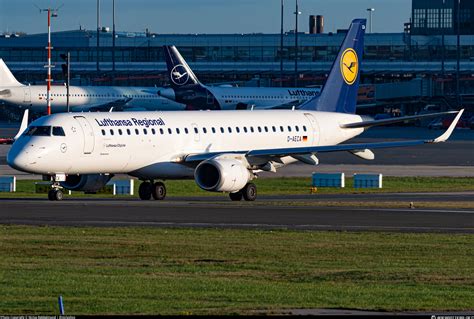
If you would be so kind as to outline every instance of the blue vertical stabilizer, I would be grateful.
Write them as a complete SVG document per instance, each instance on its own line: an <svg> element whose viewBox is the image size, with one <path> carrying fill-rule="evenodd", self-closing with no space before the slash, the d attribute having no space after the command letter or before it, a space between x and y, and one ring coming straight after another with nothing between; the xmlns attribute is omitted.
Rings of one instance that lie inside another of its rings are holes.
<svg viewBox="0 0 474 319"><path fill-rule="evenodd" d="M366 19L356 19L353 20L339 51L338 55L331 68L329 76L319 96L301 105L300 109L354 114L355 113L360 77L361 63L363 52L366 23Z"/></svg>

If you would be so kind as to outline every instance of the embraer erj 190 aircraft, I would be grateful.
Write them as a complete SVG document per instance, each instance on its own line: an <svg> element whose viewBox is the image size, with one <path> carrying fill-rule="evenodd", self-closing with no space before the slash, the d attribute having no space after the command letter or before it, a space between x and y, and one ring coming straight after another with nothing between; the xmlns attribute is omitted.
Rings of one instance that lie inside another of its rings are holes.
<svg viewBox="0 0 474 319"><path fill-rule="evenodd" d="M317 153L323 152L346 151L364 159L374 159L373 149L408 146L447 141L461 115L461 109L447 131L436 139L358 144L339 144L362 133L366 128L428 116L412 116L394 119L375 120L354 114L360 73L360 61L362 57L365 20L353 20L321 95L304 104L297 110L209 111L171 112L144 112L61 114L43 117L33 122L26 128L27 114L25 114L19 135L7 156L9 166L22 171L51 176L52 184L48 199L59 200L63 197L62 188L92 192L99 190L116 174L127 174L143 181L139 188L139 197L144 200L165 198L166 190L164 183L155 180L194 178L198 186L206 191L228 192L232 200L256 200L257 187L251 182L260 171L274 171L278 168L297 161L312 165L318 165Z"/></svg>
<svg viewBox="0 0 474 319"><path fill-rule="evenodd" d="M227 110L259 108L285 108L289 109L311 99L320 93L320 88L281 88L247 87L227 87L217 86L213 87L204 85L201 83L188 65L175 46L164 46L165 55L171 87L172 88L161 89L158 94L169 99L186 105L188 109L204 109L217 110L222 109Z"/></svg>
<svg viewBox="0 0 474 319"><path fill-rule="evenodd" d="M81 111L108 110L114 107L115 109L142 110L185 110L185 105L176 102L156 95L160 88L152 87L130 87L108 86L70 86L69 95L69 103L71 111ZM24 85L17 81L2 59L0 59L0 101L12 105L29 109L34 112L41 113L46 112L46 85ZM54 113L67 111L67 88L64 86L51 86L51 105L53 114Z"/></svg>

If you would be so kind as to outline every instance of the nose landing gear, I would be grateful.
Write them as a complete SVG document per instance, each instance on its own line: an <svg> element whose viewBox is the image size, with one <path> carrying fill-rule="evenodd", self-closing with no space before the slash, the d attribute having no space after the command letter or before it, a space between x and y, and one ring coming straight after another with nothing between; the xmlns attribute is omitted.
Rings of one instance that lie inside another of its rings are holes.
<svg viewBox="0 0 474 319"><path fill-rule="evenodd" d="M60 184L60 180L64 181L66 177L61 174L58 174L54 176L51 176L52 183L51 188L48 193L48 199L51 201L59 201L63 200L64 196L62 189L63 188Z"/></svg>

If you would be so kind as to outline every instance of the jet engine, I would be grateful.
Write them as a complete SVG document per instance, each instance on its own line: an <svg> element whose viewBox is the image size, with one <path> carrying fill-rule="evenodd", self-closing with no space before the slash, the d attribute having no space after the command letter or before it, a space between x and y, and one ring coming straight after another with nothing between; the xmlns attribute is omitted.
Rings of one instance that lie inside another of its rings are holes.
<svg viewBox="0 0 474 319"><path fill-rule="evenodd" d="M252 179L253 175L247 168L246 161L245 162L236 158L228 157L219 157L204 161L197 166L194 173L196 184L205 191L226 192L236 192L242 189Z"/></svg>
<svg viewBox="0 0 474 319"><path fill-rule="evenodd" d="M65 182L60 182L61 186L69 190L76 191L83 191L87 193L94 193L103 188L107 183L114 175L96 174L87 174L85 175L68 175Z"/></svg>

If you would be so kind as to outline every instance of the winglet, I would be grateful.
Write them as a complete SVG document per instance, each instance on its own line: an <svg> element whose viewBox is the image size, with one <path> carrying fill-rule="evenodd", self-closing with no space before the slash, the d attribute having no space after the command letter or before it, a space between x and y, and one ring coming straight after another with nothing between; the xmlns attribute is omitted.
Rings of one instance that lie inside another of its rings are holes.
<svg viewBox="0 0 474 319"><path fill-rule="evenodd" d="M28 126L28 121L29 113L28 109L26 109L23 116L22 120L21 125L18 132L14 138L14 140L17 140L23 133L26 130Z"/></svg>
<svg viewBox="0 0 474 319"><path fill-rule="evenodd" d="M461 109L447 130L440 136L432 141L432 143L434 143L445 142L451 135L458 122L464 111L464 109Z"/></svg>

